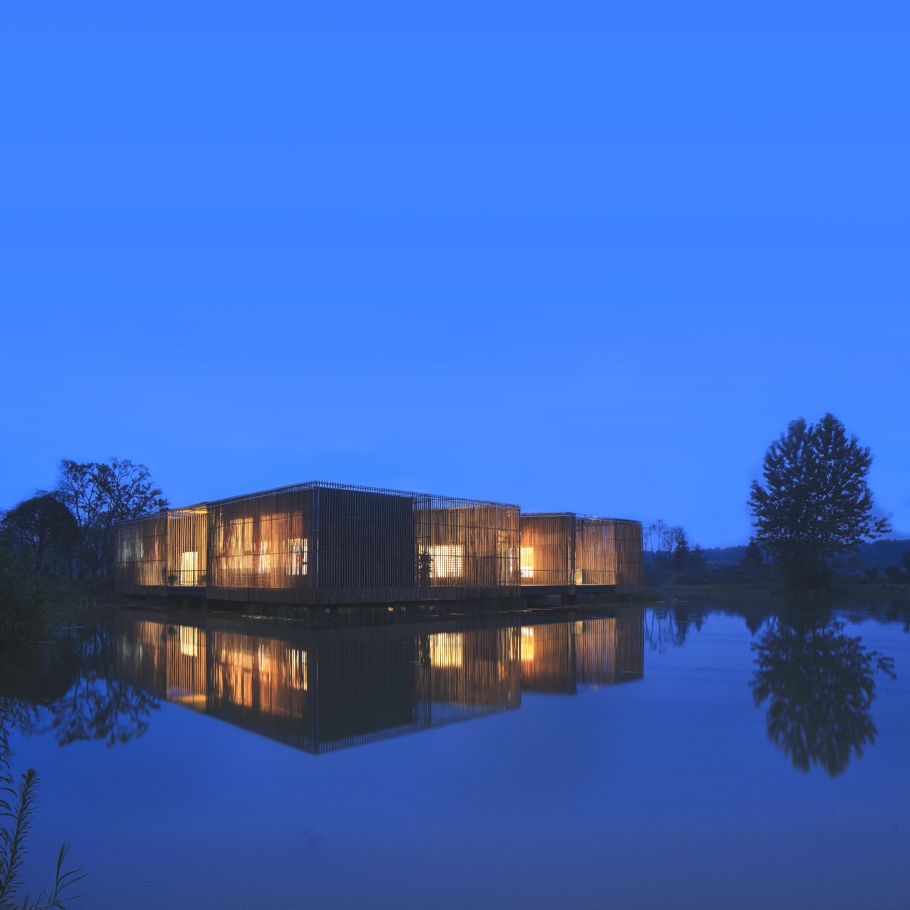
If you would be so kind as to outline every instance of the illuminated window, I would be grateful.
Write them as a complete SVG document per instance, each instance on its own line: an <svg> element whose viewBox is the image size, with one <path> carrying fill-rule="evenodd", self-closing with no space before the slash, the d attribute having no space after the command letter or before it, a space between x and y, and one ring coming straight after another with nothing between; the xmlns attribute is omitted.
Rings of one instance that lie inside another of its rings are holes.
<svg viewBox="0 0 910 910"><path fill-rule="evenodd" d="M226 549L228 554L227 567L229 571L240 572L251 572L253 568L252 545L252 533L253 529L252 518L243 518L230 521L227 528L227 545Z"/></svg>
<svg viewBox="0 0 910 910"><path fill-rule="evenodd" d="M198 553L195 551L187 551L180 554L180 563L178 580L178 584L183 585L194 585L196 581L196 575L198 564Z"/></svg>
<svg viewBox="0 0 910 910"><path fill-rule="evenodd" d="M244 555L252 551L252 518L232 519L229 523L228 530L228 550L231 555Z"/></svg>
<svg viewBox="0 0 910 910"><path fill-rule="evenodd" d="M431 559L430 572L430 578L455 578L463 576L463 545L434 545L427 548L427 552Z"/></svg>
<svg viewBox="0 0 910 910"><path fill-rule="evenodd" d="M198 657L197 630L195 627L191 627L179 626L179 639L180 653L186 656L193 657Z"/></svg>
<svg viewBox="0 0 910 910"><path fill-rule="evenodd" d="M307 539L297 538L289 540L289 561L287 566L286 573L290 575L306 575L308 570Z"/></svg>
<svg viewBox="0 0 910 910"><path fill-rule="evenodd" d="M290 685L295 689L303 691L307 691L308 687L308 676L307 655L306 651L294 649L288 649L286 653L289 669L289 677Z"/></svg>
<svg viewBox="0 0 910 910"><path fill-rule="evenodd" d="M260 574L266 574L270 573L272 566L272 558L268 551L268 541L260 541L258 548L259 554L257 558L257 572Z"/></svg>
<svg viewBox="0 0 910 910"><path fill-rule="evenodd" d="M529 547L520 547L520 572L521 578L533 578L533 548Z"/></svg>
<svg viewBox="0 0 910 910"><path fill-rule="evenodd" d="M438 668L448 668L461 667L463 663L463 635L459 633L440 633L429 636L431 665Z"/></svg>
<svg viewBox="0 0 910 910"><path fill-rule="evenodd" d="M520 656L522 661L534 661L534 629L531 627L521 627L521 634Z"/></svg>

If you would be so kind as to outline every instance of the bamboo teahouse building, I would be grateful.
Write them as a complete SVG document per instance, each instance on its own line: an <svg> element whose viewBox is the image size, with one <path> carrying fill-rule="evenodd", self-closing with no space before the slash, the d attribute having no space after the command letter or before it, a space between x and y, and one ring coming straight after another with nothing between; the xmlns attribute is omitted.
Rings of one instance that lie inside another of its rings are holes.
<svg viewBox="0 0 910 910"><path fill-rule="evenodd" d="M576 594L579 590L606 590L618 593L632 593L642 588L642 523L633 520L587 517L566 513L528 513L521 515L521 548L520 563L521 585L539 592Z"/></svg>
<svg viewBox="0 0 910 910"><path fill-rule="evenodd" d="M519 506L320 482L311 482L170 511L118 525L116 583L122 593L185 594L194 590L216 600L321 605L519 596Z"/></svg>
<svg viewBox="0 0 910 910"><path fill-rule="evenodd" d="M117 524L115 581L119 592L136 595L201 595L213 600L301 605L330 605L508 598L526 593L574 595L581 588L629 593L641 587L641 525L637 522L577 517L574 513L522 515L516 505L315 481L161 512Z"/></svg>

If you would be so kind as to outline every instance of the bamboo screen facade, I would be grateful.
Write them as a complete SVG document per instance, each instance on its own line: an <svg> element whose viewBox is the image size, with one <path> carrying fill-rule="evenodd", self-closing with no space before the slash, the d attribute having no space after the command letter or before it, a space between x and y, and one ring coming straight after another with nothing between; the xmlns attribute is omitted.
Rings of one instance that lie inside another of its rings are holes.
<svg viewBox="0 0 910 910"><path fill-rule="evenodd" d="M520 570L522 586L567 586L575 583L576 517L574 513L530 513L521 515L521 545Z"/></svg>
<svg viewBox="0 0 910 910"><path fill-rule="evenodd" d="M642 548L642 524L636 521L617 519L583 518L577 518L575 584L580 585L614 585L617 592L630 593L641 590L643 557Z"/></svg>
<svg viewBox="0 0 910 910"><path fill-rule="evenodd" d="M580 517L572 513L528 513L521 516L521 583L523 587L589 585L615 587L616 592L629 593L642 589L642 533L640 521Z"/></svg>
<svg viewBox="0 0 910 910"><path fill-rule="evenodd" d="M209 541L208 592L211 597L234 600L321 604L514 595L519 594L519 508L515 506L353 486L314 482L208 504Z"/></svg>
<svg viewBox="0 0 910 910"><path fill-rule="evenodd" d="M192 588L215 599L298 604L336 604L517 596L521 587L587 585L612 587L622 594L642 589L642 531L640 522L615 519L583 518L571 513L534 513L521 516L518 506L345 485L313 482L161 513L117 525L116 589L126 594L164 594L172 588Z"/></svg>
<svg viewBox="0 0 910 910"><path fill-rule="evenodd" d="M183 509L168 511L168 584L172 586L205 586L207 579L207 511L204 504Z"/></svg>
<svg viewBox="0 0 910 910"><path fill-rule="evenodd" d="M166 511L151 516L118 524L116 530L115 586L118 591L128 594L155 593L163 595L166 591L168 571L168 520Z"/></svg>

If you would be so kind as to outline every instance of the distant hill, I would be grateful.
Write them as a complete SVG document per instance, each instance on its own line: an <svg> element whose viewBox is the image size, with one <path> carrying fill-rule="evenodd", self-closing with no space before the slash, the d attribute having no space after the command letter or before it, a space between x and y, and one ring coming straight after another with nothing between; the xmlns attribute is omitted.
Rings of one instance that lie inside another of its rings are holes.
<svg viewBox="0 0 910 910"><path fill-rule="evenodd" d="M867 543L861 544L857 555L862 559L862 569L876 567L882 570L889 565L901 565L901 553L910 551L910 539L895 540L891 539L885 539ZM720 548L712 548L703 550L708 561L720 564L738 564L744 555L745 545Z"/></svg>

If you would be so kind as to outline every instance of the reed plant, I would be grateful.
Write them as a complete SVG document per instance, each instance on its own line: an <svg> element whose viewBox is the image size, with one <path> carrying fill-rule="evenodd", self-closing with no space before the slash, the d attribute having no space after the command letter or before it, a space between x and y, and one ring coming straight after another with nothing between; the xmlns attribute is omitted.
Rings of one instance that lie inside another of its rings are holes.
<svg viewBox="0 0 910 910"><path fill-rule="evenodd" d="M20 896L23 886L22 869L27 852L26 845L36 805L39 779L35 769L28 769L16 780L11 768L8 734L4 727L0 727L0 910L66 910L65 900L74 900L82 895L71 894L72 890L86 875L78 870L63 870L68 845L62 845L58 854L53 885L49 891L42 891L36 901L30 901L28 895Z"/></svg>

